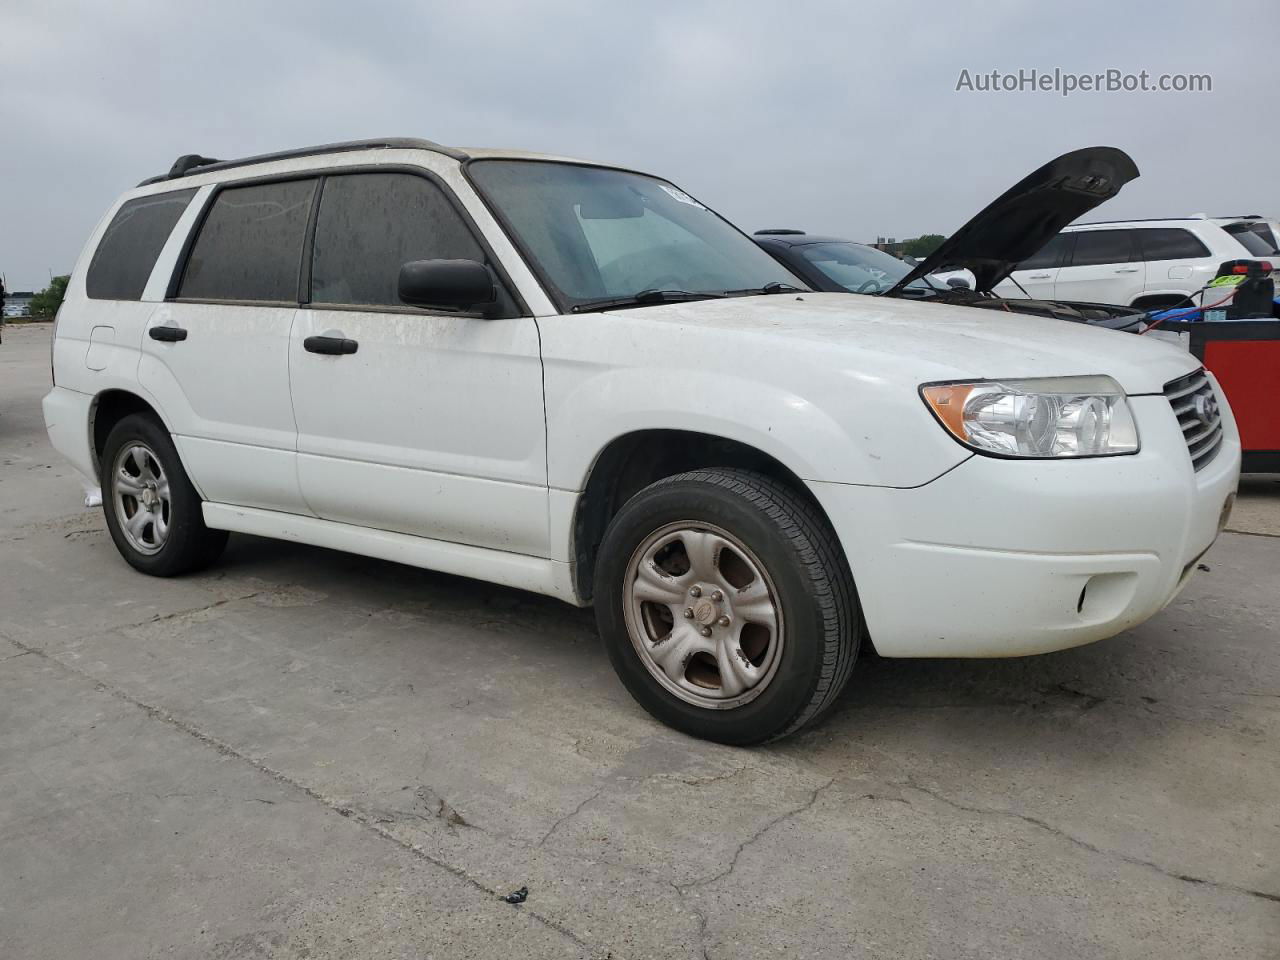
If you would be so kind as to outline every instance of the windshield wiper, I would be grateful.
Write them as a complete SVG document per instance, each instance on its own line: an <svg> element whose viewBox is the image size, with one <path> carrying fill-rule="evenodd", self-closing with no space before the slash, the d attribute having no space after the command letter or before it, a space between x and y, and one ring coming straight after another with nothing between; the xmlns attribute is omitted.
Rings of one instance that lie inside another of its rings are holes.
<svg viewBox="0 0 1280 960"><path fill-rule="evenodd" d="M646 289L628 297L606 298L575 304L571 309L572 313L591 312L612 309L664 303L686 302L699 300L724 298L726 294L707 292L696 292L668 289Z"/></svg>
<svg viewBox="0 0 1280 960"><path fill-rule="evenodd" d="M798 293L809 292L802 288L782 282L774 281L759 287L725 291L725 296L737 296L763 294L765 295L787 293Z"/></svg>

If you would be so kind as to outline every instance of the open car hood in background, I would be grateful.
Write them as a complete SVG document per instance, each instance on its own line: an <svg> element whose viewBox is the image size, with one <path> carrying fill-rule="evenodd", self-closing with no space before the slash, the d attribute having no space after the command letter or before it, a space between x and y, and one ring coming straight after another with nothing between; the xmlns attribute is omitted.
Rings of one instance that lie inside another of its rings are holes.
<svg viewBox="0 0 1280 960"><path fill-rule="evenodd" d="M987 293L1013 271L1017 264L1041 250L1061 229L1117 194L1124 185L1140 175L1136 165L1126 153L1114 147L1091 147L1064 154L1031 173L977 214L884 295L896 296L909 284L928 274L963 268L975 274L977 292Z"/></svg>

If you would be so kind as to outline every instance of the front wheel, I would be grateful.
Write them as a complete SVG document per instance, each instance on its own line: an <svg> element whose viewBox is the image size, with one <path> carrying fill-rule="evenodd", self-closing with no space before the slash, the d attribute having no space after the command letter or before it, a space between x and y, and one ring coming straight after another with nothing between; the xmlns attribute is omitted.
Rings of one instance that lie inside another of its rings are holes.
<svg viewBox="0 0 1280 960"><path fill-rule="evenodd" d="M812 503L789 488L759 473L735 469L702 469L658 481L629 500L612 520L600 549L594 589L598 625L614 667L634 698L659 720L692 735L729 744L752 744L786 735L817 719L833 702L848 680L864 632L852 580L836 535Z"/></svg>

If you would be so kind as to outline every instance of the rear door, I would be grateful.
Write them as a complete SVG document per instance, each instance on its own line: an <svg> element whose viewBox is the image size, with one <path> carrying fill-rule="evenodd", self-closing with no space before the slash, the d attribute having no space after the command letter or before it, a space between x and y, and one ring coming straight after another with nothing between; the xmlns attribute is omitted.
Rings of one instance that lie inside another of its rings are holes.
<svg viewBox="0 0 1280 960"><path fill-rule="evenodd" d="M993 292L1004 298L1021 298L1029 296L1033 299L1051 300L1055 298L1057 280L1062 264L1069 254L1075 234L1061 233L1052 238L1038 253L1019 264L1009 278L994 286Z"/></svg>
<svg viewBox="0 0 1280 960"><path fill-rule="evenodd" d="M1079 301L1109 304L1128 305L1144 293L1145 267L1140 258L1132 228L1073 231L1075 241L1070 257L1058 272L1054 298L1064 301Z"/></svg>
<svg viewBox="0 0 1280 960"><path fill-rule="evenodd" d="M188 471L206 500L296 513L307 512L299 491L296 467L296 429L288 383L289 335L297 307L301 253L318 182L314 177L223 186L210 199L183 266L179 265L169 299L152 313L143 341L139 378L166 416Z"/></svg>
<svg viewBox="0 0 1280 960"><path fill-rule="evenodd" d="M1186 296L1201 288L1215 276L1218 267L1207 246L1189 230L1181 228L1153 227L1136 229L1135 233L1141 257L1145 262L1145 290L1148 295Z"/></svg>
<svg viewBox="0 0 1280 960"><path fill-rule="evenodd" d="M548 550L546 447L538 326L503 292L494 316L410 307L398 302L398 274L403 263L424 259L492 260L448 188L418 171L333 174L324 179L314 230L309 303L299 310L290 353L293 406L298 429L299 471L303 496L318 516L339 522L545 557ZM336 355L315 352L315 336L354 341L356 352Z"/></svg>

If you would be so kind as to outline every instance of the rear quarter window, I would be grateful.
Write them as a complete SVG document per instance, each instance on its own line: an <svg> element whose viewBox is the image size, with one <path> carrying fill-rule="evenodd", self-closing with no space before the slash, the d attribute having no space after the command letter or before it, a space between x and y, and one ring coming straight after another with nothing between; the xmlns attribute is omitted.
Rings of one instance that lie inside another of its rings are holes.
<svg viewBox="0 0 1280 960"><path fill-rule="evenodd" d="M128 200L122 205L110 223L95 251L86 275L86 293L92 299L119 300L139 300L160 252L177 222L196 193L195 188Z"/></svg>
<svg viewBox="0 0 1280 960"><path fill-rule="evenodd" d="M1252 255L1257 256L1271 256L1277 253L1270 230L1264 224L1238 223L1225 226L1224 229Z"/></svg>
<svg viewBox="0 0 1280 960"><path fill-rule="evenodd" d="M191 250L178 293L179 299L282 302L296 302L302 249L316 185L314 178L224 188L216 194Z"/></svg>

